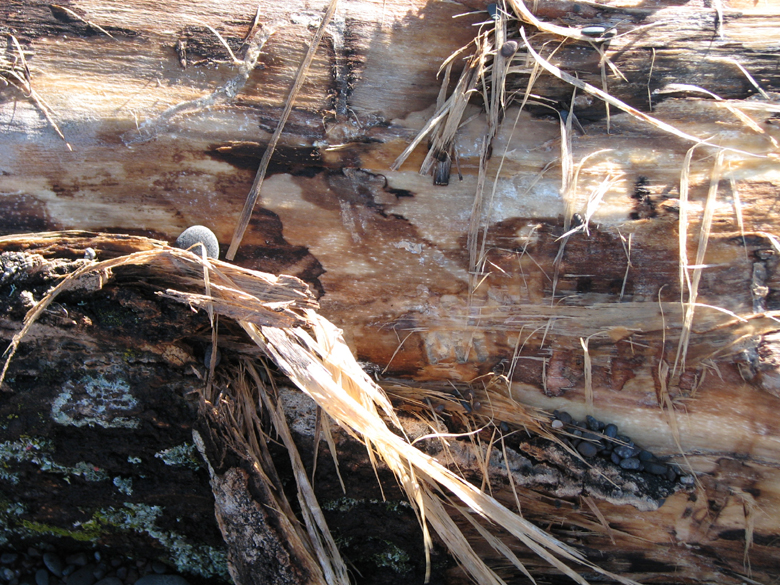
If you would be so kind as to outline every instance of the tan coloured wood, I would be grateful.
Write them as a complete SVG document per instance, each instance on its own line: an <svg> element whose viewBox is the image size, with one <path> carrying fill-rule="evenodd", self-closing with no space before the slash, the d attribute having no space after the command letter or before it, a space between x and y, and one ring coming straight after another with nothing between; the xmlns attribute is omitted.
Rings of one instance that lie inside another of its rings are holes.
<svg viewBox="0 0 780 585"><path fill-rule="evenodd" d="M553 300L552 287L565 207L561 197L560 128L556 113L538 108L519 114L510 106L494 141L488 176L499 176L486 217L488 270L476 291L469 291L467 236L486 121L476 101L457 137L458 164L447 187L433 187L431 177L417 174L424 145L396 172L388 168L435 110L441 61L473 38L486 15L483 2L343 1L295 107L237 260L241 265L298 275L319 290L324 314L343 328L358 357L418 382L467 381L488 372L513 373L515 397L524 403L586 415L582 339L589 339L594 384L593 415L619 424L645 447L675 459L679 450L659 405L659 361L674 364L681 323L677 202L684 156L692 145L612 109L609 133L600 103L579 93L577 108L587 134L573 137L573 163L604 149L583 166L575 209L584 214L588 196L606 176L616 177L592 219L590 237L578 233L567 241ZM72 228L127 232L173 240L181 229L196 223L212 226L226 249L258 162L325 3L260 3L261 24L270 35L246 80L206 24L218 30L238 55L258 8L255 2L166 2L78 0L67 6L112 34L111 39L79 21L61 22L47 7L21 1L0 9L0 23L11 28L28 54L33 86L48 103L73 151L69 152L33 103L9 86L0 100L0 190L4 212L0 227L5 232ZM777 404L775 317L763 311L777 308L776 192L778 183L777 77L780 7L776 2L724 2L722 37L715 32L716 10L700 3L615 2L602 9L593 3L539 2L538 17L563 26L615 23L620 34L606 51L628 82L609 76L609 92L639 109L681 130L743 153L727 152L698 301L730 311L748 322L714 309L697 307L685 375L671 380L682 445L707 491L693 504L678 494L653 514L599 501L599 508L613 526L654 543L637 545L644 553L663 541L665 559L686 558L678 573L700 583L741 574L746 492L758 501L751 560L756 577L771 578L780 509ZM692 264L715 151L701 146L692 157L688 254ZM597 53L585 44L568 44L557 54L554 64L601 88ZM545 74L533 91L566 108L572 88ZM764 100L737 67L720 59L736 59L770 95ZM696 85L732 102L717 101L670 84ZM727 106L741 107L759 129L747 127ZM176 50L178 41L187 41L185 69ZM553 40L550 35L532 37L536 49ZM738 200L745 229L737 222ZM729 569L715 567L720 556Z"/></svg>

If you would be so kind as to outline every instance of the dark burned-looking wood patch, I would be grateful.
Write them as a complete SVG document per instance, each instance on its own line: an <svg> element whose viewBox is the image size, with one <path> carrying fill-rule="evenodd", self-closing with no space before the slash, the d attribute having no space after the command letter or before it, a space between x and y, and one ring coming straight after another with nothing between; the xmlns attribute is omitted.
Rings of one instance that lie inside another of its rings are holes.
<svg viewBox="0 0 780 585"><path fill-rule="evenodd" d="M194 66L218 62L232 62L232 58L226 48L215 34L205 26L193 25L187 25L180 33L175 47L180 61ZM222 37L238 59L243 58L238 54L243 45L243 39L219 32Z"/></svg>

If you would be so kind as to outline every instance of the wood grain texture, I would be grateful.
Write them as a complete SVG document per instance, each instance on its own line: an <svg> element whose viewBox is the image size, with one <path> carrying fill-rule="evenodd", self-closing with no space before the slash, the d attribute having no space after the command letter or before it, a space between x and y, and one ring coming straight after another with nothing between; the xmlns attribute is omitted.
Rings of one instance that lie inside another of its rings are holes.
<svg viewBox="0 0 780 585"><path fill-rule="evenodd" d="M443 59L472 40L487 17L485 2L343 1L316 57L278 149L236 262L256 269L299 276L318 292L323 313L340 326L360 359L419 384L468 380L493 372L512 375L514 398L528 404L586 415L583 339L588 339L593 381L593 415L618 425L654 453L681 462L668 419L658 404L665 388L675 406L681 445L704 485L695 502L678 493L652 514L601 500L597 504L612 526L634 536L613 548L616 567L639 578L737 581L745 574L746 492L758 501L750 559L756 580L775 579L780 507L777 407L780 392L776 311L780 306L777 239L778 127L780 5L773 1L726 1L719 35L715 8L702 2L664 1L591 3L538 2L537 17L562 26L609 25L619 31L605 51L626 80L608 74L608 91L631 106L730 151L720 178L698 300L706 306L696 308L686 368L661 383L660 364L674 365L682 323L679 239L680 174L689 144L612 108L608 129L604 103L578 92L574 109L586 132L572 138L574 164L584 160L574 210L585 215L588 197L606 177L614 177L585 233L569 237L560 265L554 265L564 227L558 109L568 109L573 88L547 74L533 88L549 107L508 108L492 144L488 211L478 220L485 228L487 269L475 291L469 288L467 236L477 182L480 144L487 124L478 99L472 101L456 140L457 163L445 188L416 173L426 151L423 144L397 172L389 167L435 110L441 79L436 76ZM3 233L72 228L137 234L172 240L189 224L208 224L226 249L255 171L325 3L259 2L263 33L269 33L255 67L244 77L207 25L217 29L241 60L258 2L167 2L74 0L66 6L112 34L112 39L81 21L63 18L43 3L26 0L0 6L0 22L28 51L33 87L49 103L73 152L69 152L33 103L10 85L0 92L0 229ZM716 150L703 145L692 156L687 254L693 264ZM598 51L587 43L565 43L550 59L556 66L601 89ZM531 60L520 54L507 88L524 89ZM525 26L534 47L548 57L560 41ZM603 536L574 536L596 549L610 548ZM723 58L739 61L768 95L764 99L737 66ZM755 122L752 128L734 114L735 106ZM702 87L723 99L717 100L681 84ZM631 566L634 546L645 560Z"/></svg>

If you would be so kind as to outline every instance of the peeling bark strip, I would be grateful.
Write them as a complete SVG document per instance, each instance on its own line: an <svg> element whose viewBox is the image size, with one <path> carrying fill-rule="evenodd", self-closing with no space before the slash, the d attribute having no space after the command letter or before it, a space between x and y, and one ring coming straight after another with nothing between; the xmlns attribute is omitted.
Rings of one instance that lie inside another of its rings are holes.
<svg viewBox="0 0 780 585"><path fill-rule="evenodd" d="M546 446L491 445L492 430L479 435L483 459L533 471L532 492L518 479L488 482L502 502L543 525L562 517L581 529L553 528L556 537L585 551L605 551L610 559L591 559L640 581L772 581L777 556L777 515L760 513L780 506L774 414L780 393L777 311L780 307L776 218L780 12L772 3L651 0L635 7L545 0L504 6L493 21L484 2L341 0L270 163L262 194L235 260L249 269L298 276L316 292L324 315L339 326L362 361L416 389L432 403L419 411L454 433L468 432L461 418L467 407L482 424L518 424L511 401L497 412L488 408L481 376L507 375L509 399L586 419L586 386L592 387L593 415L616 425L666 464L697 472L697 492L674 492L656 512L598 499L606 493L584 483L570 490L562 470L568 464ZM138 1L77 0L55 6L20 0L0 5L0 229L3 233L79 228L134 236L58 236L36 250L43 258L65 249L67 263L81 259L92 246L101 260L157 245L141 243L144 235L171 242L187 225L212 227L225 250L325 1L301 7L272 2L176 1L152 7ZM448 62L451 84L436 76L441 64L480 32L485 32L485 64L505 61L503 94L471 95L435 177L418 175L427 137L397 171L391 165L448 98L472 48ZM68 301L49 306L33 335L51 355L82 342L78 327L130 325L155 312L143 302L135 313L115 309L86 314ZM559 71L691 136L730 149L714 174L714 156L573 90L523 47L517 15L532 50ZM55 377L38 362L24 362L30 389L40 375L52 397L73 386L62 416L85 421L89 385L78 368L55 393ZM200 363L205 323L186 348L130 328L133 347L151 347L166 368ZM30 242L3 251L1 289L23 291L26 269L51 266L52 275L62 268L19 255ZM71 361L82 364L105 346L105 337L90 338ZM674 372L686 311L692 316L686 358ZM10 419L4 441L16 441L37 426ZM30 298L18 297L14 322L5 325L9 340ZM578 497L592 497L610 530L588 504L587 526ZM262 38L253 67L235 66ZM695 261L699 233L709 232L704 258ZM493 566L504 566L493 549L479 551ZM690 305L694 270L699 273L697 306ZM44 344L44 333L64 340L65 349ZM473 400L453 395L473 380ZM120 349L106 363L129 368ZM56 461L72 470L90 458ZM6 417L19 405L3 393ZM517 552L533 571L548 568ZM50 121L55 122L74 151L69 153ZM680 258L691 258L690 285ZM580 339L588 340L588 377ZM582 230L558 240L582 218ZM488 127L493 150L481 148ZM470 260L469 238L480 243Z"/></svg>

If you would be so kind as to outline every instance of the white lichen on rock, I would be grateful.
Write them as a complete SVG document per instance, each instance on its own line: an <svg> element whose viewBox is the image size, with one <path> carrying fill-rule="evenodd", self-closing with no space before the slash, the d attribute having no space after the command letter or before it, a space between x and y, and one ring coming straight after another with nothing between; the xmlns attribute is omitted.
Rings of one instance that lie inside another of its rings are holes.
<svg viewBox="0 0 780 585"><path fill-rule="evenodd" d="M67 381L63 386L63 390L52 403L51 414L54 421L60 424L79 427L96 425L106 428L137 428L139 424L138 420L128 417L138 404L136 399L130 392L130 387L126 380L119 378L111 381L102 375L92 377L87 375L77 382Z"/></svg>

